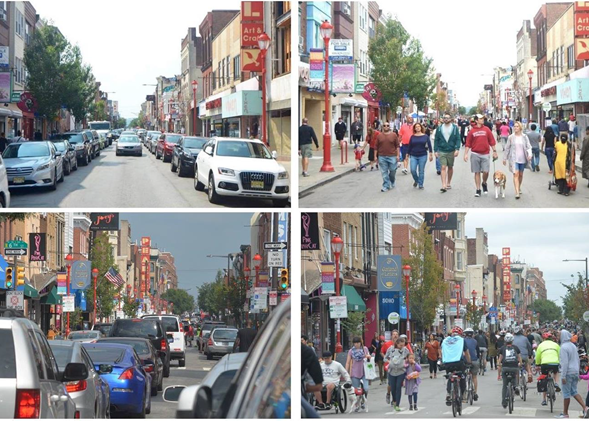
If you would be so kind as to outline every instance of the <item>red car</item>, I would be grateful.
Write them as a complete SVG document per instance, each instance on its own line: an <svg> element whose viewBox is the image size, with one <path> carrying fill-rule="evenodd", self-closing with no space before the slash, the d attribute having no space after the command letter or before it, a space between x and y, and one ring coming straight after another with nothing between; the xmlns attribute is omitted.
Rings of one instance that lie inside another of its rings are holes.
<svg viewBox="0 0 589 421"><path fill-rule="evenodd" d="M183 136L179 134L171 133L163 133L160 137L157 142L156 149L156 159L162 158L164 162L171 162L173 151L175 146Z"/></svg>

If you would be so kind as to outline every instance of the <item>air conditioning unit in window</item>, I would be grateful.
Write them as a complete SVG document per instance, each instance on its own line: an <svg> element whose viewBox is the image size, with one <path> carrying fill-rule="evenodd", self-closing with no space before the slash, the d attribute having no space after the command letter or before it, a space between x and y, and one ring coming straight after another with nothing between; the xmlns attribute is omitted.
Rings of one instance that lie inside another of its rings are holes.
<svg viewBox="0 0 589 421"><path fill-rule="evenodd" d="M304 42L304 38L301 36L299 36L298 46L301 50L303 48Z"/></svg>
<svg viewBox="0 0 589 421"><path fill-rule="evenodd" d="M343 13L348 14L346 15L351 15L351 11L350 6L348 3L344 3L346 4L343 4L343 10L342 8Z"/></svg>
<svg viewBox="0 0 589 421"><path fill-rule="evenodd" d="M0 20L5 20L7 19L6 14L6 10L0 10Z"/></svg>

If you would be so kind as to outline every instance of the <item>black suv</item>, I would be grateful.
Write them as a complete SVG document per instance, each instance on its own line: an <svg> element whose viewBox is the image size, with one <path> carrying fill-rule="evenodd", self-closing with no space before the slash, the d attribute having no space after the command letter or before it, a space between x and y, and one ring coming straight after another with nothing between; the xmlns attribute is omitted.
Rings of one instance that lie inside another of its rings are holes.
<svg viewBox="0 0 589 421"><path fill-rule="evenodd" d="M137 337L149 339L156 350L162 352L161 357L164 365L163 372L165 377L169 377L170 373L170 348L166 333L162 323L159 319L152 318L148 319L117 319L113 324L108 337Z"/></svg>
<svg viewBox="0 0 589 421"><path fill-rule="evenodd" d="M70 144L74 147L77 159L79 164L84 165L88 165L88 163L92 161L93 154L92 149L92 141L90 137L85 133L81 132L67 132L65 133L56 134L51 137L52 141L68 140Z"/></svg>

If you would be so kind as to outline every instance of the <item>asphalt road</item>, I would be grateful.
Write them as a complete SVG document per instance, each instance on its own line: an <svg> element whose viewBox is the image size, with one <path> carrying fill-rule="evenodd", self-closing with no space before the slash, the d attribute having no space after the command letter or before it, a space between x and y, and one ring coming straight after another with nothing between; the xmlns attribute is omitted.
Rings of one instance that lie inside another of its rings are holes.
<svg viewBox="0 0 589 421"><path fill-rule="evenodd" d="M39 189L24 191L11 191L11 207L18 208L193 208L210 208L219 206L209 203L206 192L195 191L192 177L181 178L175 173L171 172L171 165L158 160L144 148L142 157L115 155L115 143L101 151L101 155L93 160L88 166L79 166L78 170L65 177L65 181L58 184L57 190L53 192ZM272 201L263 200L247 200L235 198L226 198L220 206L250 208L255 207L273 207Z"/></svg>

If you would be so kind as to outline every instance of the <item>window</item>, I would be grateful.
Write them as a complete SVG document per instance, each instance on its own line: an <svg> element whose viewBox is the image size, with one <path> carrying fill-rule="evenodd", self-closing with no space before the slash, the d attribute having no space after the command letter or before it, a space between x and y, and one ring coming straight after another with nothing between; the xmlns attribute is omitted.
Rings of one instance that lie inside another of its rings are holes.
<svg viewBox="0 0 589 421"><path fill-rule="evenodd" d="M227 84L229 84L231 83L230 70L230 56L227 56L225 60L226 62L226 80Z"/></svg>
<svg viewBox="0 0 589 421"><path fill-rule="evenodd" d="M225 59L223 58L221 62L218 63L218 71L219 83L219 87L224 86L225 82L225 63L224 65Z"/></svg>
<svg viewBox="0 0 589 421"><path fill-rule="evenodd" d="M343 224L343 229L342 238L344 246L344 250L343 248L344 253L351 248L351 238L348 238L348 225L345 221Z"/></svg>
<svg viewBox="0 0 589 421"><path fill-rule="evenodd" d="M18 9L16 9L15 18L15 30L16 34L20 36L21 38L24 37L24 33L25 29L24 30L25 25L24 16Z"/></svg>
<svg viewBox="0 0 589 421"><path fill-rule="evenodd" d="M58 372L57 364L55 360L49 345L44 335L40 332L35 332L38 341L44 364L47 377L48 380L56 380Z"/></svg>
<svg viewBox="0 0 589 421"><path fill-rule="evenodd" d="M355 248L356 244L355 245L356 240L354 236L354 227L350 224L348 225L349 229L349 241L350 245L348 247L348 262L350 267L354 266L353 265L352 253Z"/></svg>
<svg viewBox="0 0 589 421"><path fill-rule="evenodd" d="M23 68L22 64L22 60L17 57L15 57L15 75L14 73L15 82L19 84L23 82L23 76L22 72Z"/></svg>
<svg viewBox="0 0 589 421"><path fill-rule="evenodd" d="M574 44L570 46L569 46L567 50L567 59L568 69L570 69L574 68L575 64L574 48Z"/></svg>
<svg viewBox="0 0 589 421"><path fill-rule="evenodd" d="M331 247L331 232L328 230L324 229L323 234L323 240L325 251L325 261L328 262L332 262Z"/></svg>
<svg viewBox="0 0 589 421"><path fill-rule="evenodd" d="M240 58L240 55L238 55L233 58L233 70L234 78L237 80L241 80Z"/></svg>
<svg viewBox="0 0 589 421"><path fill-rule="evenodd" d="M357 245L358 235L358 229L355 225L353 228L354 230L354 244L355 242L354 251L354 256L355 260L358 260L358 249Z"/></svg>
<svg viewBox="0 0 589 421"><path fill-rule="evenodd" d="M462 225L462 221L458 221L456 234L456 238L458 239L462 239L462 232L463 228Z"/></svg>
<svg viewBox="0 0 589 421"><path fill-rule="evenodd" d="M561 46L560 49L560 71L563 72L564 72L565 68L565 53L564 46Z"/></svg>
<svg viewBox="0 0 589 421"><path fill-rule="evenodd" d="M29 343L31 344L32 349L38 376L40 380L45 380L45 373L43 367L43 362L40 350L37 342L34 337L34 333L32 330L28 330L29 339Z"/></svg>
<svg viewBox="0 0 589 421"><path fill-rule="evenodd" d="M216 72L213 71L211 75L212 84L212 88L213 92L215 90L217 85L216 84Z"/></svg>
<svg viewBox="0 0 589 421"><path fill-rule="evenodd" d="M461 251L457 251L456 253L457 269L459 270L463 270L463 252Z"/></svg>
<svg viewBox="0 0 589 421"><path fill-rule="evenodd" d="M358 6L359 14L359 25L361 30L366 31L367 11L365 7L361 4L359 2Z"/></svg>
<svg viewBox="0 0 589 421"><path fill-rule="evenodd" d="M520 284L520 275L516 275L515 280L517 281L515 282L517 286L518 285Z"/></svg>

